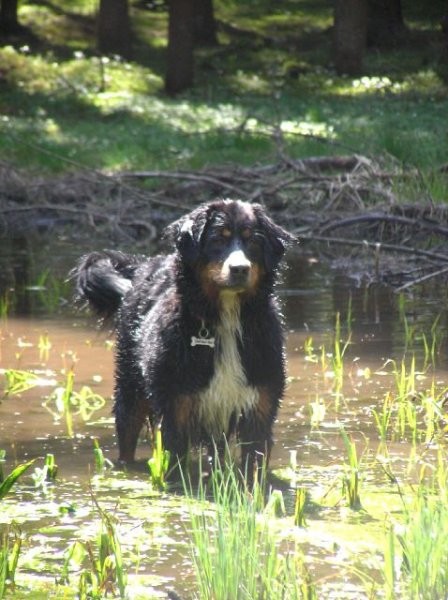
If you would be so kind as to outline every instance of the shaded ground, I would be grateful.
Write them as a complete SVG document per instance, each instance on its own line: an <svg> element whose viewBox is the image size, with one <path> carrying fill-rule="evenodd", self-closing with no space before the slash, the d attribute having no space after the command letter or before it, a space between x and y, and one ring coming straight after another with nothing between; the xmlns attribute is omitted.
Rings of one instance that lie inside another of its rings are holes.
<svg viewBox="0 0 448 600"><path fill-rule="evenodd" d="M296 161L281 154L277 163L250 167L226 166L195 171L153 171L125 172L109 175L90 170L50 179L23 173L4 163L0 163L0 215L1 235L8 237L34 232L56 234L62 230L77 239L94 236L105 243L137 246L147 250L157 248L167 224L199 203L218 197L229 197L264 203L275 220L299 236L301 252L314 252L340 266L360 262L359 277L383 281L401 289L436 276L440 277L448 273L448 208L445 204L435 205L430 198L422 197L420 202L408 202L396 196L401 182L421 176L415 171L406 171L390 160L375 160L361 156L316 157Z"/></svg>

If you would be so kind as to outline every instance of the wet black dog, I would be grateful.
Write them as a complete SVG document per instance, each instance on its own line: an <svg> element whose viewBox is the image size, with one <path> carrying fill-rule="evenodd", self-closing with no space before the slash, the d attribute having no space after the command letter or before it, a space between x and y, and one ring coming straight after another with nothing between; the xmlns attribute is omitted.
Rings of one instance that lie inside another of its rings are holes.
<svg viewBox="0 0 448 600"><path fill-rule="evenodd" d="M268 459L272 443L272 430L285 384L285 364L281 321L273 288L279 263L292 236L268 218L261 206L232 200L220 200L199 207L169 226L168 233L177 248L173 254L149 258L108 250L83 256L75 271L78 291L102 317L116 316L117 335L115 411L120 461L133 462L139 434L146 420L161 426L164 445L174 457L184 457L190 446L206 445L220 450L232 434L236 434L241 446L243 466L251 473L261 457Z"/></svg>

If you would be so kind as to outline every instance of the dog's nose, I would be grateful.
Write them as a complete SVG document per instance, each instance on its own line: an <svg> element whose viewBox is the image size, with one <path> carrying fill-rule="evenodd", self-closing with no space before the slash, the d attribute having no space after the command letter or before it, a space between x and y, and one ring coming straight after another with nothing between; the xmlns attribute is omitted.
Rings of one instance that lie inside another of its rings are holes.
<svg viewBox="0 0 448 600"><path fill-rule="evenodd" d="M237 264L235 265L230 265L230 271L233 276L237 276L241 277L246 276L249 272L249 264Z"/></svg>
<svg viewBox="0 0 448 600"><path fill-rule="evenodd" d="M250 266L250 262L242 250L235 250L228 256L228 265L229 271L232 276L236 276L241 277L246 276L249 272Z"/></svg>
<svg viewBox="0 0 448 600"><path fill-rule="evenodd" d="M229 255L227 264L229 276L229 283L232 285L246 285L247 281L248 281L251 264L245 254L242 250L235 250Z"/></svg>

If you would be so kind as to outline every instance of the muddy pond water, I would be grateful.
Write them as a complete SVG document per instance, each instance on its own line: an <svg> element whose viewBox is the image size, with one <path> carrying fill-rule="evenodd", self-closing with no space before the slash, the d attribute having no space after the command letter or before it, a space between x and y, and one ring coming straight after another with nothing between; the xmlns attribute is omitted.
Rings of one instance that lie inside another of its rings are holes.
<svg viewBox="0 0 448 600"><path fill-rule="evenodd" d="M447 291L441 286L415 290L399 297L389 289L353 279L348 270L332 270L310 255L291 255L279 289L287 327L288 387L275 428L275 445L271 462L274 484L282 488L287 512L279 521L280 535L302 545L319 598L359 598L382 597L382 549L386 519L399 510L404 484L412 487L435 458L434 435L422 410L415 413L420 425L411 430L410 422L399 422L399 412L391 409L391 425L382 444L377 416L384 410L385 397L401 395L400 385L407 386L407 394L432 394L440 411L434 422L443 420L443 399L448 380L446 333L448 310ZM35 458L36 462L0 503L0 524L19 523L23 540L15 588L22 598L73 597L77 592L77 571L61 584L60 577L68 549L75 539L94 539L98 531L98 504L117 518L128 575L129 598L165 597L171 587L183 598L196 597L188 536L189 503L178 489L162 494L151 491L146 463L152 450L143 435L137 453L139 464L127 473L107 468L100 474L96 471L93 440L97 439L105 458L114 461L117 451L112 415L113 369L113 335L97 328L94 319L70 306L70 289L61 281L80 250L62 242L58 248L25 249L8 246L0 259L2 311L0 326L0 385L6 390L10 371L32 373L29 389L4 395L0 402L0 449L6 452L1 467L6 476L16 465ZM360 463L362 511L349 511L340 479L348 462L341 426L355 445ZM297 486L307 490L311 499L307 508L307 528L296 528L291 520ZM72 411L72 424L64 416L61 397L70 370L74 372L74 389L81 398ZM39 479L46 454L53 454L59 469L55 481ZM393 479L403 482L399 492L394 486Z"/></svg>

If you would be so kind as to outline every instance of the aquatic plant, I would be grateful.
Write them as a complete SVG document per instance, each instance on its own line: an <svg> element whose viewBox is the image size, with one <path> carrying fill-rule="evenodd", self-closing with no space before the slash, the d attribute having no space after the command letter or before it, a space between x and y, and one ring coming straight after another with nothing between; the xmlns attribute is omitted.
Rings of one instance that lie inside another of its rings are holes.
<svg viewBox="0 0 448 600"><path fill-rule="evenodd" d="M265 514L268 516L281 517L286 515L286 511L285 504L282 491L274 489L270 494L264 510Z"/></svg>
<svg viewBox="0 0 448 600"><path fill-rule="evenodd" d="M422 600L430 600L448 597L448 506L437 497L431 496L423 491L418 494L414 506L408 512L405 526L400 532L397 527L394 532L402 553L402 584L405 591L406 597Z"/></svg>
<svg viewBox="0 0 448 600"><path fill-rule="evenodd" d="M105 457L103 452L100 446L98 438L93 440L94 446L93 452L94 454L94 464L96 473L99 474L104 473L108 469L112 468L114 463Z"/></svg>
<svg viewBox="0 0 448 600"><path fill-rule="evenodd" d="M394 600L396 597L395 593L398 578L396 572L397 559L394 527L391 523L387 529L385 542L384 555L384 565L383 569L385 593L386 600Z"/></svg>
<svg viewBox="0 0 448 600"><path fill-rule="evenodd" d="M52 394L43 402L43 406L51 413L56 420L64 419L68 437L74 437L73 416L78 415L85 421L89 420L93 413L102 408L105 404L105 399L100 395L96 393L88 386L82 386L79 391L75 391L74 386L74 373L73 368L68 368L66 375L66 380L64 384L56 387Z"/></svg>
<svg viewBox="0 0 448 600"><path fill-rule="evenodd" d="M380 446L377 452L385 451L387 454L387 441L393 413L394 409L394 401L390 392L387 392L384 399L381 409L373 409L372 411L378 431L380 439Z"/></svg>
<svg viewBox="0 0 448 600"><path fill-rule="evenodd" d="M282 547L271 528L272 510L261 510L265 491L263 479L255 483L252 492L247 489L234 465L228 463L223 466L216 464L207 483L200 477L197 494L193 492L191 484L184 482L185 492L190 499L191 553L198 590L196 597L202 600L256 600L263 599L276 600L282 598L297 600L316 598L315 589L304 563L301 551L295 546L293 550ZM210 505L209 497L215 503ZM268 497L267 506L271 503Z"/></svg>
<svg viewBox="0 0 448 600"><path fill-rule="evenodd" d="M304 350L305 356L305 360L309 362L316 363L318 362L318 356L315 352L313 345L313 340L312 336L307 336L304 342L303 348Z"/></svg>
<svg viewBox="0 0 448 600"><path fill-rule="evenodd" d="M22 541L21 531L16 524L10 524L0 534L0 599L4 598L7 591L10 590L14 591L15 585L15 576L21 551Z"/></svg>
<svg viewBox="0 0 448 600"><path fill-rule="evenodd" d="M52 345L47 332L46 334L40 334L38 343L39 357L42 362L47 362L49 358L50 352Z"/></svg>
<svg viewBox="0 0 448 600"><path fill-rule="evenodd" d="M401 293L398 297L398 305L399 321L402 323L404 335L404 353L405 355L409 348L413 343L416 335L416 329L415 324L410 325L406 312L406 302L407 298L406 295Z"/></svg>
<svg viewBox="0 0 448 600"><path fill-rule="evenodd" d="M3 372L6 379L6 385L4 389L4 395L16 395L27 391L39 385L41 378L39 375L31 371L15 369L7 369Z"/></svg>
<svg viewBox="0 0 448 600"><path fill-rule="evenodd" d="M166 476L168 472L170 464L170 452L163 447L162 433L160 424L153 433L153 445L152 456L147 462L150 474L150 480L153 487L157 490L163 491L167 488Z"/></svg>
<svg viewBox="0 0 448 600"><path fill-rule="evenodd" d="M343 440L347 455L348 461L345 466L342 482L342 487L343 495L346 499L348 506L353 510L360 510L362 507L360 496L360 474L359 463L355 444L347 434L342 426L340 432Z"/></svg>
<svg viewBox="0 0 448 600"><path fill-rule="evenodd" d="M7 319L9 314L12 307L11 293L8 289L1 297L0 295L0 321L5 322Z"/></svg>
<svg viewBox="0 0 448 600"><path fill-rule="evenodd" d="M100 507L93 493L92 500L100 519L99 531L96 540L77 540L66 551L59 582L64 584L69 582L71 565L73 564L79 567L86 563L79 576L78 587L78 599L83 600L99 600L110 594L118 593L120 598L126 598L127 577L122 556L121 544L118 536L115 519Z"/></svg>
<svg viewBox="0 0 448 600"><path fill-rule="evenodd" d="M0 501L2 500L15 484L20 477L28 470L35 461L34 459L22 464L21 464L14 468L8 476L0 481Z"/></svg>
<svg viewBox="0 0 448 600"><path fill-rule="evenodd" d="M348 335L345 341L342 340L340 313L337 311L335 318L335 325L333 337L332 351L330 355L331 359L331 371L333 378L333 393L335 397L335 408L338 410L340 400L342 396L342 392L341 392L344 380L344 356L348 347L351 342L351 325L348 329ZM321 357L322 368L326 369L327 363L324 350L323 349Z"/></svg>
<svg viewBox="0 0 448 600"><path fill-rule="evenodd" d="M58 466L55 462L54 454L48 453L46 456L44 466L41 468L35 468L35 469L31 476L34 482L35 487L40 488L45 488L48 482L54 482L56 478L58 470Z"/></svg>
<svg viewBox="0 0 448 600"><path fill-rule="evenodd" d="M296 493L294 511L294 524L299 527L306 527L305 509L307 497L307 493L306 488L300 487L296 489Z"/></svg>
<svg viewBox="0 0 448 600"><path fill-rule="evenodd" d="M53 314L59 308L65 297L67 297L69 293L69 282L65 279L55 277L50 271L49 269L46 269L40 273L34 286L32 286L38 293L38 297L43 307L48 314Z"/></svg>
<svg viewBox="0 0 448 600"><path fill-rule="evenodd" d="M324 419L326 414L326 407L324 403L320 397L317 395L315 401L310 402L309 406L311 415L310 418L311 427L314 428L319 426Z"/></svg>

